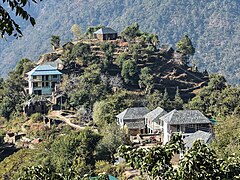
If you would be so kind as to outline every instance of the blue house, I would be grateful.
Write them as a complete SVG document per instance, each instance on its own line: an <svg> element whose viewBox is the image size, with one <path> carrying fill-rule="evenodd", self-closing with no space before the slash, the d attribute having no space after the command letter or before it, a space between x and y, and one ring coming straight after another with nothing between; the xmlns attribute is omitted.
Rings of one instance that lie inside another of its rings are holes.
<svg viewBox="0 0 240 180"><path fill-rule="evenodd" d="M31 96L31 94L42 95L51 95L55 88L56 84L60 82L62 73L59 71L58 71L57 67L47 64L43 65L40 65L36 67L29 72L27 73L28 77L27 79L28 83L28 91Z"/></svg>

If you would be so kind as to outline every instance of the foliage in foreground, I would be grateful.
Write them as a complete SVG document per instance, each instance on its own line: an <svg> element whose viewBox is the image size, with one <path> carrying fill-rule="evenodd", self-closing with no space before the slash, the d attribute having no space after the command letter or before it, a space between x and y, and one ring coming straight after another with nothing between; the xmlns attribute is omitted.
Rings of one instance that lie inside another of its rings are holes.
<svg viewBox="0 0 240 180"><path fill-rule="evenodd" d="M127 163L132 167L141 171L142 175L149 176L150 179L158 178L161 179L195 180L202 179L235 179L239 178L240 172L240 159L232 157L231 159L223 160L217 158L216 152L205 144L200 140L195 141L192 148L188 150L181 161L177 169L174 169L171 160L174 154L175 153L183 150L183 143L180 135L174 134L171 138L170 142L165 145L161 145L153 148L143 149L132 149L128 147L124 146L120 147L121 156L125 158Z"/></svg>

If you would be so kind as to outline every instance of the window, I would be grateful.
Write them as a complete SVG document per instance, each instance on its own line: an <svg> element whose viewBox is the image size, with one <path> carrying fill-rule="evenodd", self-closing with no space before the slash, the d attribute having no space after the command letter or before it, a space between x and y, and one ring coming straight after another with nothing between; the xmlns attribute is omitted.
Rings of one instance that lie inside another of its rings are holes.
<svg viewBox="0 0 240 180"><path fill-rule="evenodd" d="M45 76L46 80L49 80L49 76L47 75Z"/></svg>
<svg viewBox="0 0 240 180"><path fill-rule="evenodd" d="M49 82L46 82L46 87L49 87Z"/></svg>
<svg viewBox="0 0 240 180"><path fill-rule="evenodd" d="M37 79L37 76L33 76L33 79Z"/></svg>
<svg viewBox="0 0 240 180"><path fill-rule="evenodd" d="M42 87L44 87L44 82L42 82Z"/></svg>
<svg viewBox="0 0 240 180"><path fill-rule="evenodd" d="M38 83L36 82L34 82L33 85L33 87L38 87Z"/></svg>
<svg viewBox="0 0 240 180"><path fill-rule="evenodd" d="M56 75L52 75L52 79L53 78L55 79L59 77Z"/></svg>

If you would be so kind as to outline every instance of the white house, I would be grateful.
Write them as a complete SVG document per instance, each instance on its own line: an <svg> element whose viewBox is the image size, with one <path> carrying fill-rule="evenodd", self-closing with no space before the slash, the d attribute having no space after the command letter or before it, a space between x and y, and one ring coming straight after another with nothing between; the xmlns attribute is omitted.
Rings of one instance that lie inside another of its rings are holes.
<svg viewBox="0 0 240 180"><path fill-rule="evenodd" d="M146 126L147 124L147 133L155 133L162 132L163 130L163 121L159 118L166 114L168 113L163 109L161 107L157 107L157 108L152 111L151 111L145 115L144 114L145 122Z"/></svg>
<svg viewBox="0 0 240 180"><path fill-rule="evenodd" d="M28 91L31 96L31 94L44 95L51 95L54 89L56 84L60 82L62 73L56 69L58 68L47 64L43 65L40 65L36 67L26 74L29 76L27 77L28 85Z"/></svg>
<svg viewBox="0 0 240 180"><path fill-rule="evenodd" d="M128 129L128 133L131 135L134 135L141 134L145 133L145 128L144 115L148 113L150 111L145 107L131 107L133 108L128 108L126 109L115 117L117 117L117 124L122 128L126 127Z"/></svg>
<svg viewBox="0 0 240 180"><path fill-rule="evenodd" d="M163 137L164 135L163 142L164 144L168 142L170 139L171 134L175 132L181 132L183 137L184 138L194 133L199 130L206 132L210 132L211 128L211 124L210 120L206 117L198 110L174 110L170 112L159 118L163 121Z"/></svg>

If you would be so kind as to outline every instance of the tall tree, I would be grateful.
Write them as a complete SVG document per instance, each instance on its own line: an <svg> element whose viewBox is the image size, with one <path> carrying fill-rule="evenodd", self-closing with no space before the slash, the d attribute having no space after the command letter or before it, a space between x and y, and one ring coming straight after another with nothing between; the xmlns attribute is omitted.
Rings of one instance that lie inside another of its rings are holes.
<svg viewBox="0 0 240 180"><path fill-rule="evenodd" d="M136 75L137 71L136 62L133 60L126 60L128 61L124 61L121 72L122 77L123 77L126 84L134 84L134 76Z"/></svg>
<svg viewBox="0 0 240 180"><path fill-rule="evenodd" d="M195 49L193 45L191 40L190 39L187 35L184 35L182 39L178 42L177 41L176 48L177 46L177 51L181 53L183 57L182 61L183 61L184 64L187 64L190 56L193 56L195 52Z"/></svg>
<svg viewBox="0 0 240 180"><path fill-rule="evenodd" d="M54 50L60 47L60 37L58 36L53 35L52 37L51 35L50 44L52 45L53 49Z"/></svg>
<svg viewBox="0 0 240 180"><path fill-rule="evenodd" d="M153 79L154 79L153 75L151 73L150 68L146 67L145 66L142 70L141 68L141 72L139 76L139 86L140 88L144 88L145 89L145 93L150 93L154 85Z"/></svg>

